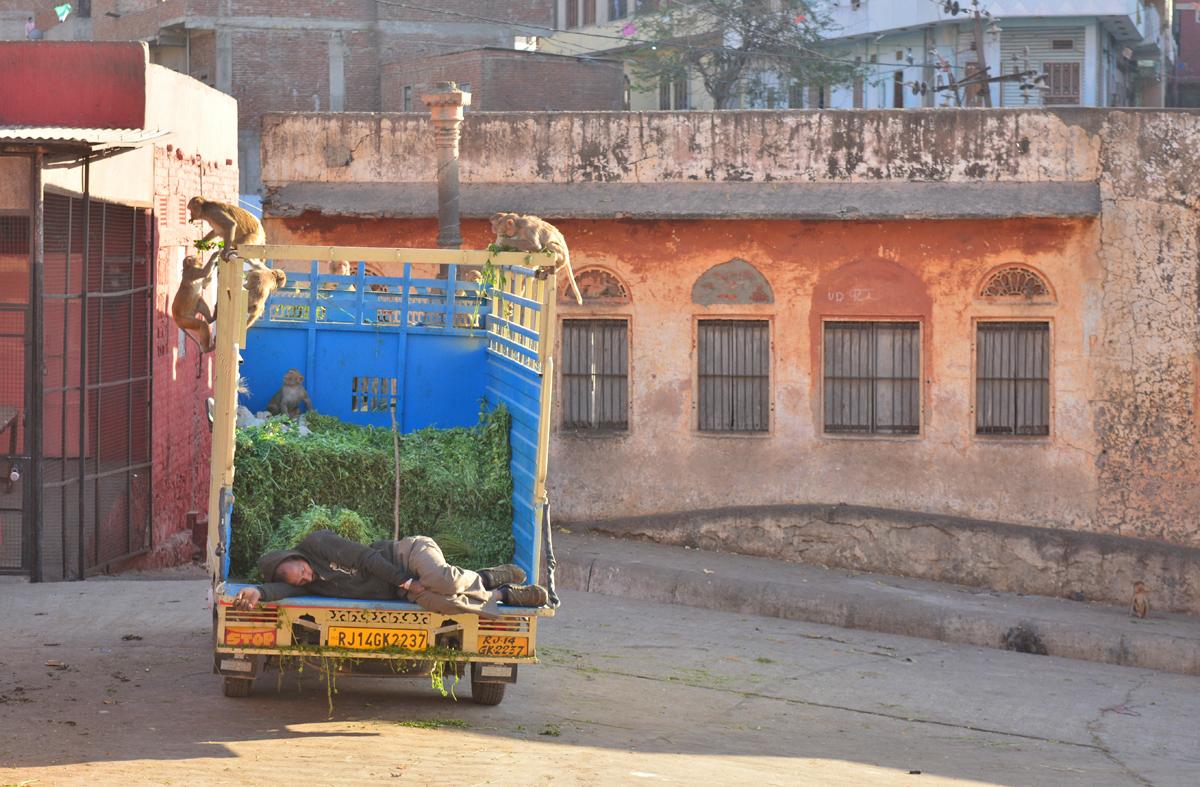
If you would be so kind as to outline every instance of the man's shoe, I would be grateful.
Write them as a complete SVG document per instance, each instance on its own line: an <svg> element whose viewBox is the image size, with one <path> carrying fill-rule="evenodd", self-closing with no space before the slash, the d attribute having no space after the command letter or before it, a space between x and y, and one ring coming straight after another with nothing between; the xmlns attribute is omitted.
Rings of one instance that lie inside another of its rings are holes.
<svg viewBox="0 0 1200 787"><path fill-rule="evenodd" d="M546 589L537 585L517 585L503 589L503 603L509 606L530 607L540 607L547 606L549 602L549 597Z"/></svg>
<svg viewBox="0 0 1200 787"><path fill-rule="evenodd" d="M479 571L485 589L491 590L506 585L519 585L526 580L526 571L515 565L507 564L501 566L486 568Z"/></svg>

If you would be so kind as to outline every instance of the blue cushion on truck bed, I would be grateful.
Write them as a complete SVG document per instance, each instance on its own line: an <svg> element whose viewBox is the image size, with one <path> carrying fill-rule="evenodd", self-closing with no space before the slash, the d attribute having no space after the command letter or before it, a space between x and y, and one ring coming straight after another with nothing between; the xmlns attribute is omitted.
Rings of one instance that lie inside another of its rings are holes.
<svg viewBox="0 0 1200 787"><path fill-rule="evenodd" d="M427 611L417 604L398 600L392 601L346 599L312 595L314 596L295 596L268 603L274 605L293 607L310 607L351 609L364 609L398 611ZM513 615L536 615L538 608L512 607L501 605L501 612ZM256 585L228 583L225 587L225 596L235 596L242 588L253 587Z"/></svg>

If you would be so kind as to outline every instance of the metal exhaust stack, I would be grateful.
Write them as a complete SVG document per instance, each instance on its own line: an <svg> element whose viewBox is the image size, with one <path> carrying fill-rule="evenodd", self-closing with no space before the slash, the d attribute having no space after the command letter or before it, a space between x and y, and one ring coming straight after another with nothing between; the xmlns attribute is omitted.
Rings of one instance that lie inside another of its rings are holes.
<svg viewBox="0 0 1200 787"><path fill-rule="evenodd" d="M437 243L440 249L460 249L462 244L459 203L459 144L464 113L464 107L470 105L471 95L460 90L454 82L436 82L432 90L422 95L421 99L430 109L435 131L437 151L438 214L439 230Z"/></svg>

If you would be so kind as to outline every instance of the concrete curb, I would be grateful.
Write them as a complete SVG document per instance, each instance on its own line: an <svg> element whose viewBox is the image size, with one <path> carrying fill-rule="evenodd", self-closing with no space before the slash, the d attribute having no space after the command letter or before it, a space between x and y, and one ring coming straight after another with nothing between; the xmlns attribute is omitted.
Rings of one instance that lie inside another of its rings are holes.
<svg viewBox="0 0 1200 787"><path fill-rule="evenodd" d="M1131 620L1122 608L1060 599L995 592L942 583L832 569L727 553L715 553L600 537L556 534L557 580L561 588L732 612L774 617L985 647L1005 649L1137 667L1187 675L1200 675L1200 620L1185 615L1153 614L1145 621Z"/></svg>

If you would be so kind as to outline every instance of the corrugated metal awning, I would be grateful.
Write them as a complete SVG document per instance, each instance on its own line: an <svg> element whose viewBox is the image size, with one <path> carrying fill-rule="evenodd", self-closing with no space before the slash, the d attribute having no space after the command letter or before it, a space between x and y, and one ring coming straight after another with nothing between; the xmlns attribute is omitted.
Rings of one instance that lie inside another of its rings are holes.
<svg viewBox="0 0 1200 787"><path fill-rule="evenodd" d="M132 149L168 135L169 131L137 129L102 129L63 127L0 126L0 145L35 145L78 148L94 151L117 149Z"/></svg>

